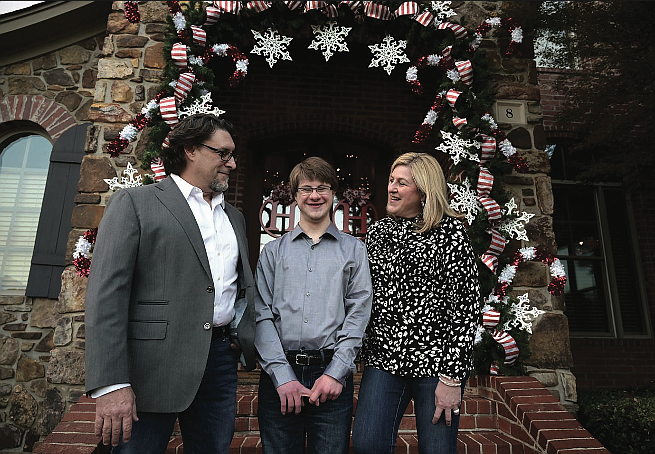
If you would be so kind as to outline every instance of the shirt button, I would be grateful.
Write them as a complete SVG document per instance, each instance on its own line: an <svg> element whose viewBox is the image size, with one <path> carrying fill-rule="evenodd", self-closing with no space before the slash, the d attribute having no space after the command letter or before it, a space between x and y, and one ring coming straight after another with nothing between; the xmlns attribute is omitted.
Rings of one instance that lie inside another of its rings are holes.
<svg viewBox="0 0 655 454"><path fill-rule="evenodd" d="M307 291L306 296L309 297L310 295L309 291L308 293Z"/></svg>
<svg viewBox="0 0 655 454"><path fill-rule="evenodd" d="M304 321L303 319L304 323L308 323L308 319L304 319Z"/></svg>
<svg viewBox="0 0 655 454"><path fill-rule="evenodd" d="M203 326L204 330L208 330L212 327L210 323L205 323Z"/></svg>
<svg viewBox="0 0 655 454"><path fill-rule="evenodd" d="M312 272L313 271L312 268L309 268L309 272Z"/></svg>
<svg viewBox="0 0 655 454"><path fill-rule="evenodd" d="M313 244L311 247L312 250L316 248L315 247Z"/></svg>
<svg viewBox="0 0 655 454"><path fill-rule="evenodd" d="M206 290L209 293L213 293L214 291L214 287L212 286L208 286Z"/></svg>

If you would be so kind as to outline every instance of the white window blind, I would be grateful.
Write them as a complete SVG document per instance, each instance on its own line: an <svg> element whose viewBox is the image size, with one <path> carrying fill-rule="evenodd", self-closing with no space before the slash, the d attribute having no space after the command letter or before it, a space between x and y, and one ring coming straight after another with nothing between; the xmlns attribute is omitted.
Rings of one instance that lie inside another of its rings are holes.
<svg viewBox="0 0 655 454"><path fill-rule="evenodd" d="M37 134L19 138L0 151L0 291L24 290L27 282L46 181L52 144L45 138Z"/></svg>

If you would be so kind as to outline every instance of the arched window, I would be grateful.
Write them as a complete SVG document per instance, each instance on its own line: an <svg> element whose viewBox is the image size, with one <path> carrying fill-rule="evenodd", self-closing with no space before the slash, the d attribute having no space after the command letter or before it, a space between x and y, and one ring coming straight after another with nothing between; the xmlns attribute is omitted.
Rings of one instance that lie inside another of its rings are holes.
<svg viewBox="0 0 655 454"><path fill-rule="evenodd" d="M50 140L40 134L29 131L24 131L5 136L0 143L0 294L23 293L27 284L33 250L50 161L52 146Z"/></svg>

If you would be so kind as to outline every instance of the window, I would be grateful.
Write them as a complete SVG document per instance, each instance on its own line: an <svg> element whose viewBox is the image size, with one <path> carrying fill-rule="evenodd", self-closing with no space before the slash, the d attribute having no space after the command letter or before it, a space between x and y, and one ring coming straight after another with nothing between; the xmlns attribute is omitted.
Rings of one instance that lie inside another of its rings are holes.
<svg viewBox="0 0 655 454"><path fill-rule="evenodd" d="M567 275L565 291L566 312L572 337L637 337L650 334L636 239L634 233L629 194L617 184L607 184L583 185L575 181L577 172L571 163L567 162L568 144L561 142L556 145L552 158L552 180L555 211L553 218L554 233L558 246L558 256L564 265Z"/></svg>
<svg viewBox="0 0 655 454"><path fill-rule="evenodd" d="M27 283L32 255L46 182L52 148L50 141L41 135L29 133L15 134L3 141L0 147L0 292L5 293L24 292Z"/></svg>

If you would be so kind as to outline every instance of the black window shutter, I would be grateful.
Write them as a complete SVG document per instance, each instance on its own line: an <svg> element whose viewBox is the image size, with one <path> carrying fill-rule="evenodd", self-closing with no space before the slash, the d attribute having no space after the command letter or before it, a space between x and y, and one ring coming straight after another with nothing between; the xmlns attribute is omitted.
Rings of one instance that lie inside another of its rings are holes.
<svg viewBox="0 0 655 454"><path fill-rule="evenodd" d="M90 124L82 124L65 131L54 144L50 159L50 163L35 242L29 277L25 294L29 297L37 297L58 298L61 286L61 275L65 266L65 257L69 233L71 229L71 218L80 175L80 167L84 153L87 130Z"/></svg>

